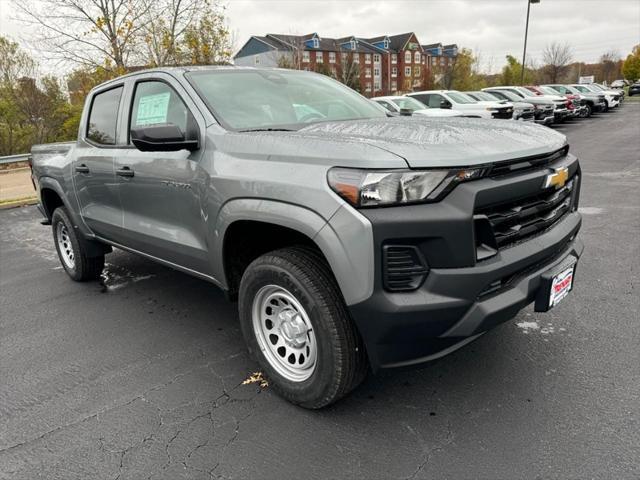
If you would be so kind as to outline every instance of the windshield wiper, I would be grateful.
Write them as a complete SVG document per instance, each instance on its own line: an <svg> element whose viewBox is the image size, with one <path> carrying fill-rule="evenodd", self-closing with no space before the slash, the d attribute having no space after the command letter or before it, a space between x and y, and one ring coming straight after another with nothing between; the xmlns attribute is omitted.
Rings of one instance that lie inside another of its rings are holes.
<svg viewBox="0 0 640 480"><path fill-rule="evenodd" d="M282 128L252 128L254 129L250 129L238 130L241 132L253 132L272 131L295 131L294 129Z"/></svg>

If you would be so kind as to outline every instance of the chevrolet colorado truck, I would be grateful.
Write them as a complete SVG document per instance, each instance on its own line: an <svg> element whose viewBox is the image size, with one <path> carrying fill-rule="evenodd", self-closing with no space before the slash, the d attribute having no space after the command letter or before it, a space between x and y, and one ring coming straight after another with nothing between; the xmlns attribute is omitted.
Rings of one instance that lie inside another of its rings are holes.
<svg viewBox="0 0 640 480"><path fill-rule="evenodd" d="M309 408L321 408L350 393L370 371L422 363L455 351L533 302L537 311L548 311L572 290L576 264L584 248L577 236L582 221L578 210L581 170L563 135L542 126L509 121L460 118L390 117L364 97L327 76L302 71L224 67L160 68L130 74L97 86L87 97L76 142L33 146L32 167L44 223L52 226L54 244L64 269L74 281L98 279L111 248L127 250L213 283L239 303L239 322L249 350L276 391L291 402Z"/></svg>

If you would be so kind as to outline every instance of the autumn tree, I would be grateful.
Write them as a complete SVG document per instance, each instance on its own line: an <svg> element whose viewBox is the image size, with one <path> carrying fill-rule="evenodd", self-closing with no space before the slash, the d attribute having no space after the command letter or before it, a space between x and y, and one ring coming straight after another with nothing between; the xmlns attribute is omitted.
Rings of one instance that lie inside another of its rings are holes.
<svg viewBox="0 0 640 480"><path fill-rule="evenodd" d="M634 47L631 54L628 55L623 64L622 69L623 74L626 79L631 81L635 81L640 80L640 44Z"/></svg>
<svg viewBox="0 0 640 480"><path fill-rule="evenodd" d="M470 49L465 48L461 48L458 53L453 59L450 65L441 70L441 83L448 89L452 89L464 91L481 89L485 87L484 78L479 72L479 67L478 60Z"/></svg>
<svg viewBox="0 0 640 480"><path fill-rule="evenodd" d="M501 85L519 85L521 80L522 70L522 64L512 55L506 55L507 64L503 68L499 79ZM530 84L535 83L535 72L529 68L525 68L524 73L524 84Z"/></svg>
<svg viewBox="0 0 640 480"><path fill-rule="evenodd" d="M544 65L543 68L543 73L549 83L554 83L558 82L565 72L573 56L571 46L567 43L552 42L545 47L542 57Z"/></svg>

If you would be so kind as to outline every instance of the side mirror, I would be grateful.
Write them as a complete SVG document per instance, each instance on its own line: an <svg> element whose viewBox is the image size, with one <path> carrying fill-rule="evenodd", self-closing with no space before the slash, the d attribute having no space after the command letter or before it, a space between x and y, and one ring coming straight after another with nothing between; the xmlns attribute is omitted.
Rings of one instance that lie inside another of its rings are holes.
<svg viewBox="0 0 640 480"><path fill-rule="evenodd" d="M401 116L411 116L413 115L413 111L411 109L407 108L400 108L400 110L399 112Z"/></svg>
<svg viewBox="0 0 640 480"><path fill-rule="evenodd" d="M440 103L440 108L443 109L451 109L452 106L450 102L446 100L442 100Z"/></svg>
<svg viewBox="0 0 640 480"><path fill-rule="evenodd" d="M177 151L185 149L193 152L199 148L199 141L197 128L189 128L186 135L182 132L180 128L174 124L170 123L145 125L130 128L131 142L135 145L138 150L148 152L158 151L160 152Z"/></svg>

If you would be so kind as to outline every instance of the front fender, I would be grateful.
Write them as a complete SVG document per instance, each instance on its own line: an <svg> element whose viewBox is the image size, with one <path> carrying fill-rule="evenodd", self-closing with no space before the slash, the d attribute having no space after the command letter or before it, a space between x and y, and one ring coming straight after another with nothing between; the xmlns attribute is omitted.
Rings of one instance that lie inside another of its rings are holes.
<svg viewBox="0 0 640 480"><path fill-rule="evenodd" d="M315 242L327 260L332 270L347 304L357 303L369 297L373 289L373 237L370 222L354 210L339 205L329 221L310 209L297 205L271 200L244 198L228 201L221 209L216 223L213 265L216 278L222 279L224 288L228 285L224 271L223 244L226 232L230 225L237 221L244 220L265 222L289 228L303 234Z"/></svg>

